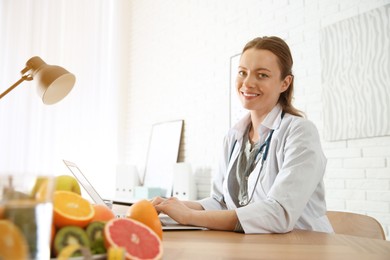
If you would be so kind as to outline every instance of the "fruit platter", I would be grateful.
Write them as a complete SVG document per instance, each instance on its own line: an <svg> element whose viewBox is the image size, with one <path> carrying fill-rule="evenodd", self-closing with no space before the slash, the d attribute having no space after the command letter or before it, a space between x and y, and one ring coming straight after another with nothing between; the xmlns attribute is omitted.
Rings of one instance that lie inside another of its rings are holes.
<svg viewBox="0 0 390 260"><path fill-rule="evenodd" d="M62 189L58 188L54 191L53 198L53 219L51 231L51 260L62 260L69 259L73 260L92 259L96 260L101 259L115 260L132 259L161 259L163 254L162 237L163 233L161 223L154 207L150 201L142 200L129 207L126 217L121 218L117 218L110 208L104 205L97 205L82 197L80 190L73 184L73 189ZM2 253L0 247L0 259L2 259Z"/></svg>
<svg viewBox="0 0 390 260"><path fill-rule="evenodd" d="M162 258L163 249L162 244L162 228L156 211L151 203L146 200L142 200L129 207L126 218L116 218L111 209L104 205L97 205L91 203L76 192L68 191L55 191L53 201L53 223L52 256L58 259L67 259L81 256L85 258L96 259L158 259Z"/></svg>

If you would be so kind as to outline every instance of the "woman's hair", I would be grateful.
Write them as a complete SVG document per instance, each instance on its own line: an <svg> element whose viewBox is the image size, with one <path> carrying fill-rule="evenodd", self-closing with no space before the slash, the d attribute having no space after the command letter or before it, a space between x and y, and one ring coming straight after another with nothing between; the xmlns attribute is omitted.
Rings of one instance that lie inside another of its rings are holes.
<svg viewBox="0 0 390 260"><path fill-rule="evenodd" d="M267 50L271 52L276 56L278 61L278 65L281 71L281 80L283 80L286 76L290 75L292 76L292 80L288 89L280 94L278 102L282 107L283 111L290 114L302 117L305 115L301 112L292 105L294 86L294 77L292 73L292 69L293 61L289 46L287 45L285 41L278 37L274 36L269 37L265 36L256 38L247 43L243 49L242 53L249 49L255 48L256 49Z"/></svg>

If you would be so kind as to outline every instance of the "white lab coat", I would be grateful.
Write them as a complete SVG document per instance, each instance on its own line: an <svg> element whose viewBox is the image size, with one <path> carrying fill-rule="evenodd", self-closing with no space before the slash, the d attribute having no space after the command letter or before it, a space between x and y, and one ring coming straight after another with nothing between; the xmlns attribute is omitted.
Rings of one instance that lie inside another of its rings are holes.
<svg viewBox="0 0 390 260"><path fill-rule="evenodd" d="M232 198L228 188L231 183L232 178L236 178L236 163L242 144L243 136L250 122L250 114L246 116L231 129L224 140L223 155L219 169L213 179L212 197L199 201L205 210L220 209L235 209L240 223L245 233L284 233L296 229L301 229L332 233L332 227L326 216L326 205L324 195L323 177L326 165L326 159L322 150L317 129L313 123L303 118L287 114L281 119L282 109L278 104L267 116L259 128L260 142L264 142L271 129L274 129L267 158L260 173L261 162L258 163L248 180L248 197L255 190L254 196L249 205L241 207L237 207ZM254 187L258 173L260 176L258 184Z"/></svg>

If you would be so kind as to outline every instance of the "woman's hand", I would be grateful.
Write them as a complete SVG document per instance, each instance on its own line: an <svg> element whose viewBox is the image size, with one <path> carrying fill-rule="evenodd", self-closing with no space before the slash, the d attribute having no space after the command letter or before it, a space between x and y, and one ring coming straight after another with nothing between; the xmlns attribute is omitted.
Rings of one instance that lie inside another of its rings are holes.
<svg viewBox="0 0 390 260"><path fill-rule="evenodd" d="M157 197L152 200L153 205L159 214L161 212L168 215L173 219L179 223L184 225L191 224L190 222L191 216L193 210L185 205L185 203L181 201L174 197L173 197L166 199L159 197Z"/></svg>
<svg viewBox="0 0 390 260"><path fill-rule="evenodd" d="M160 204L166 200L166 198L158 197L156 197L151 200L151 201L154 207L155 206L156 206ZM159 211L156 209L158 213L158 214L162 211Z"/></svg>
<svg viewBox="0 0 390 260"><path fill-rule="evenodd" d="M235 210L204 210L199 202L191 201L181 201L174 197L166 199L166 198L157 197L152 200L152 202L155 208L159 213L161 212L168 215L173 219L179 223L185 225L190 225L206 227L206 228L218 230L234 230L238 220Z"/></svg>

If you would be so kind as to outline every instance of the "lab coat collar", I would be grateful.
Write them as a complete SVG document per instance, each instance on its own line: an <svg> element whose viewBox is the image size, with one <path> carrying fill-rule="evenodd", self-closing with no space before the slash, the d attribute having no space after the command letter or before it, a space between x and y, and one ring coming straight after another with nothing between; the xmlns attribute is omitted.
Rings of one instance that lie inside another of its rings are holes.
<svg viewBox="0 0 390 260"><path fill-rule="evenodd" d="M258 130L260 134L267 132L271 129L276 130L274 129L280 128L279 127L281 123L281 118L282 108L280 104L277 104L268 114L261 124ZM248 113L232 127L231 131L233 132L237 141L241 141L247 129L247 127L250 123L251 122L251 118L250 113Z"/></svg>
<svg viewBox="0 0 390 260"><path fill-rule="evenodd" d="M235 136L235 140L242 142L241 141L246 131L248 126L251 122L251 118L250 113L248 113L234 125L231 130L234 134Z"/></svg>
<svg viewBox="0 0 390 260"><path fill-rule="evenodd" d="M261 124L260 128L262 126L263 126L269 129L273 129L274 130L280 127L281 119L282 108L280 104L277 104L268 114Z"/></svg>

